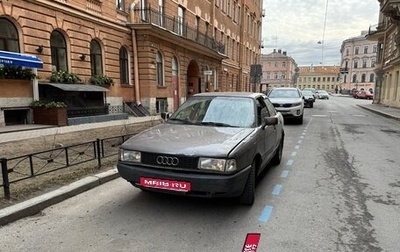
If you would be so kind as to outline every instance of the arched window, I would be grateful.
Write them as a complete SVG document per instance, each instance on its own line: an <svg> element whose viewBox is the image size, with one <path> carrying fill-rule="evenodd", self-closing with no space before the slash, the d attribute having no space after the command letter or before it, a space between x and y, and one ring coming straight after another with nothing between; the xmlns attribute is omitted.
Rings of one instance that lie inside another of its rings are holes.
<svg viewBox="0 0 400 252"><path fill-rule="evenodd" d="M361 78L361 82L364 83L366 82L366 74L362 74Z"/></svg>
<svg viewBox="0 0 400 252"><path fill-rule="evenodd" d="M162 54L158 51L156 55L156 77L157 85L160 86L164 86L163 69L163 58Z"/></svg>
<svg viewBox="0 0 400 252"><path fill-rule="evenodd" d="M0 50L14 52L20 52L19 46L18 33L17 29L16 28L13 23L8 20L4 18L0 18L0 27L2 27L0 30Z"/></svg>
<svg viewBox="0 0 400 252"><path fill-rule="evenodd" d="M125 47L121 47L119 53L120 71L120 78L121 84L129 84L129 68L128 53L126 48Z"/></svg>
<svg viewBox="0 0 400 252"><path fill-rule="evenodd" d="M353 81L351 82L356 83L357 81L357 76L355 73L353 76Z"/></svg>
<svg viewBox="0 0 400 252"><path fill-rule="evenodd" d="M100 44L96 40L92 40L90 44L90 50L91 70L91 75L93 76L98 75L102 75L103 73L102 54Z"/></svg>
<svg viewBox="0 0 400 252"><path fill-rule="evenodd" d="M374 82L375 77L373 72L372 74L371 72L370 77L369 83L370 82Z"/></svg>
<svg viewBox="0 0 400 252"><path fill-rule="evenodd" d="M52 71L57 71L61 70L64 71L68 71L67 59L67 55L66 42L64 36L58 31L54 31L51 33L50 40L51 53L52 67Z"/></svg>

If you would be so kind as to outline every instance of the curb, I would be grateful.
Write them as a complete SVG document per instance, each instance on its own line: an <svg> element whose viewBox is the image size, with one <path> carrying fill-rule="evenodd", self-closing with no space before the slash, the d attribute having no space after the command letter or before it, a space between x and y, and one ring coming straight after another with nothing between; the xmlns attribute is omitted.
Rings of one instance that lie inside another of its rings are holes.
<svg viewBox="0 0 400 252"><path fill-rule="evenodd" d="M104 183L108 182L119 177L120 176L116 168L113 169L105 172L90 176L86 177L82 179L60 188L42 195L0 210L0 227L22 218L34 215L38 213L42 210L50 206L58 203L64 200L77 195L81 193L89 190Z"/></svg>
<svg viewBox="0 0 400 252"><path fill-rule="evenodd" d="M372 112L388 118L390 118L400 121L400 117L395 116L389 113L384 113L386 112L381 111L371 108L368 107L363 105L358 104L356 105L362 108Z"/></svg>

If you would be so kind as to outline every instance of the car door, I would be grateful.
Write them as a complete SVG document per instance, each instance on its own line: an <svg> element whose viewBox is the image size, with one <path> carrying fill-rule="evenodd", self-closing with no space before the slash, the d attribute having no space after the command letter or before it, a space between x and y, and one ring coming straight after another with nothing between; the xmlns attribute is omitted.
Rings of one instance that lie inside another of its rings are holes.
<svg viewBox="0 0 400 252"><path fill-rule="evenodd" d="M261 130L262 143L264 147L264 150L262 154L263 159L262 160L262 166L260 167L264 167L269 161L272 158L276 144L277 140L277 130L275 126L276 125L267 125L264 130ZM260 121L260 123L259 127L263 127L262 126L265 122L265 117L269 117L274 115L271 115L266 103L264 99L269 99L265 97L259 97L258 100L259 106L258 111L260 118L259 123Z"/></svg>

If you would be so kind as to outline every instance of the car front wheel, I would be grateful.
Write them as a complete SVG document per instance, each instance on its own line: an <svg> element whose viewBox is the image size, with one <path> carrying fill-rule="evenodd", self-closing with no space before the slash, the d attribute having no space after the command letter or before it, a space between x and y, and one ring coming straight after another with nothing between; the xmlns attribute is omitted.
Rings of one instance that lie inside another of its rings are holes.
<svg viewBox="0 0 400 252"><path fill-rule="evenodd" d="M239 196L239 202L240 204L249 205L253 205L255 198L255 194L256 174L256 164L255 160L254 160L251 166L249 175L246 182L245 188L241 196Z"/></svg>

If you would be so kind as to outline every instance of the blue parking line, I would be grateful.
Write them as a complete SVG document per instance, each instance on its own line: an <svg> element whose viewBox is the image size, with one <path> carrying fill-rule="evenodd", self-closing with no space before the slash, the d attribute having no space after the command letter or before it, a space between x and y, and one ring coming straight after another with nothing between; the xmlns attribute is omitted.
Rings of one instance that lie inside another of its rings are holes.
<svg viewBox="0 0 400 252"><path fill-rule="evenodd" d="M263 210L263 211L258 220L262 222L268 222L269 219L272 212L273 207L268 205L266 205Z"/></svg>
<svg viewBox="0 0 400 252"><path fill-rule="evenodd" d="M283 170L281 174L281 177L284 178L288 177L289 171L287 170Z"/></svg>
<svg viewBox="0 0 400 252"><path fill-rule="evenodd" d="M282 185L281 184L277 184L277 186L276 184L272 192L272 193L274 196L278 196L280 193L282 189Z"/></svg>
<svg viewBox="0 0 400 252"><path fill-rule="evenodd" d="M291 159L287 161L287 165L290 166L293 164L293 160Z"/></svg>

